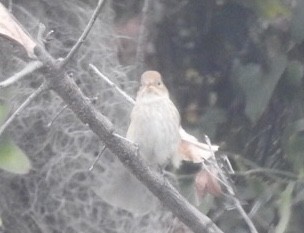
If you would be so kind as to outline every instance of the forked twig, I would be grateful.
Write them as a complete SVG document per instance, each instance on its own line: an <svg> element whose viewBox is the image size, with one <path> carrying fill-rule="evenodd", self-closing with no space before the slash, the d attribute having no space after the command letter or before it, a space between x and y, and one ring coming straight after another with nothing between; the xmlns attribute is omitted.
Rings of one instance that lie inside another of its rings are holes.
<svg viewBox="0 0 304 233"><path fill-rule="evenodd" d="M38 89L37 89L21 104L16 110L4 123L0 128L0 137L3 133L7 128L13 121L23 110L26 107L38 96L48 88L48 86L47 82L44 82L44 83L40 85Z"/></svg>
<svg viewBox="0 0 304 233"><path fill-rule="evenodd" d="M16 73L12 76L5 80L1 82L0 83L0 88L4 88L9 86L15 83L24 77L32 73L36 70L37 70L42 67L43 67L43 63L40 61L35 61L28 63L26 67L25 67L20 71Z"/></svg>
<svg viewBox="0 0 304 233"><path fill-rule="evenodd" d="M84 42L92 27L97 18L98 15L100 11L104 5L106 1L107 0L99 0L97 6L94 11L86 27L76 43L72 48L68 54L61 62L59 65L61 67L65 66L69 60L73 57L79 48Z"/></svg>

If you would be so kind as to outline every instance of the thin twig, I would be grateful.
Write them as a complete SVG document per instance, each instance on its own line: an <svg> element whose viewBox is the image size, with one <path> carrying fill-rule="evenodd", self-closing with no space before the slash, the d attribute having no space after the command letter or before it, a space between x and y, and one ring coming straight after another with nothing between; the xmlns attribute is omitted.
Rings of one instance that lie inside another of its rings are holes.
<svg viewBox="0 0 304 233"><path fill-rule="evenodd" d="M97 6L94 11L86 27L76 43L65 58L62 60L59 66L62 67L66 65L69 60L73 57L81 45L82 45L90 31L93 25L97 18L100 11L105 4L106 0L99 0Z"/></svg>
<svg viewBox="0 0 304 233"><path fill-rule="evenodd" d="M240 202L236 197L235 193L232 187L232 186L227 185L229 184L228 180L226 176L220 168L215 158L215 155L212 149L212 146L209 138L206 134L205 137L205 139L207 143L209 146L210 150L213 155L214 160L214 164L217 169L220 176L221 176L220 179L221 181L222 179L223 183L227 184L226 187L228 192L231 196L236 206L236 207L243 218L244 220L247 224L251 232L252 233L258 233L252 221L243 208Z"/></svg>
<svg viewBox="0 0 304 233"><path fill-rule="evenodd" d="M239 176L243 176L255 174L262 173L275 180L276 180L280 179L276 176L278 175L282 176L283 179L284 177L288 179L297 180L297 182L302 182L297 175L291 172L276 169L268 168L264 168L259 166L255 163L252 161L241 156L237 154L233 154L227 153L226 156L239 160L240 160L246 165L252 168L254 168L253 169L242 172L243 171L237 172L236 171L233 175Z"/></svg>
<svg viewBox="0 0 304 233"><path fill-rule="evenodd" d="M223 172L219 167L216 161L215 159L215 165L218 169L219 175L222 177L220 178L226 185L227 190L234 202L236 206L236 207L247 224L251 232L252 233L258 233L258 232L255 227L249 216L247 214L243 208L240 202L236 197L235 193L232 187L233 186L228 185L229 183L227 178ZM206 141L210 148L211 149L211 143L209 137L206 135L205 134ZM213 151L211 150L211 154L212 152L214 157L215 156Z"/></svg>
<svg viewBox="0 0 304 233"><path fill-rule="evenodd" d="M134 145L134 146L138 147L138 145L132 141L127 138L120 135L116 133L113 133L113 135L120 139L121 139L129 143Z"/></svg>
<svg viewBox="0 0 304 233"><path fill-rule="evenodd" d="M289 172L279 170L275 169L265 168L255 168L257 169L253 169L242 172L237 172L236 175L243 175L243 176L255 174L260 173L268 173L274 175L278 175L283 176L290 179L297 180L298 178L298 176L296 174Z"/></svg>
<svg viewBox="0 0 304 233"><path fill-rule="evenodd" d="M100 158L101 156L104 152L106 150L106 146L103 146L103 147L99 153L91 166L90 165L89 171L91 171L95 168L94 167Z"/></svg>
<svg viewBox="0 0 304 233"><path fill-rule="evenodd" d="M38 96L48 88L48 85L45 81L44 83L40 85L38 89L29 96L16 110L4 123L0 128L0 137L3 133L7 128L13 121L23 110L26 107Z"/></svg>
<svg viewBox="0 0 304 233"><path fill-rule="evenodd" d="M42 67L43 67L43 63L39 61L35 61L28 63L26 67L17 73L16 73L12 76L2 82L0 82L0 88L4 88L9 86L13 84L24 77L28 75L33 73L35 71Z"/></svg>
<svg viewBox="0 0 304 233"><path fill-rule="evenodd" d="M68 106L66 105L64 105L55 116L56 117L52 117L54 118L47 124L47 126L49 129L52 125L64 110L67 109Z"/></svg>
<svg viewBox="0 0 304 233"><path fill-rule="evenodd" d="M151 21L151 17L153 4L153 0L145 0L142 12L142 17L143 17L140 29L136 54L136 62L135 66L137 70L136 74L139 75L143 71L145 60L145 46L147 45L148 37L148 29L150 25Z"/></svg>
<svg viewBox="0 0 304 233"><path fill-rule="evenodd" d="M107 77L98 70L93 64L89 64L89 66L94 72L96 74L104 80L112 87L116 89L127 101L133 105L135 104L135 102L133 98L132 98L125 92L114 83Z"/></svg>

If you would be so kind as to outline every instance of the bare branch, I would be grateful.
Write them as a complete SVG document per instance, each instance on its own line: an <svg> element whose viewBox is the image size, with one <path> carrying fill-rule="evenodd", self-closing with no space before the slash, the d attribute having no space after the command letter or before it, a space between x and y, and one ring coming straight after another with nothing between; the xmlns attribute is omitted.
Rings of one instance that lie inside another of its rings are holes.
<svg viewBox="0 0 304 233"><path fill-rule="evenodd" d="M97 18L100 11L105 4L106 0L99 0L96 8L93 13L93 14L88 23L82 34L76 43L65 58L63 59L65 60L61 61L60 66L61 67L65 66L69 60L73 57L79 48L85 40L91 29Z"/></svg>
<svg viewBox="0 0 304 233"><path fill-rule="evenodd" d="M4 123L0 128L0 137L3 133L7 128L13 121L23 110L26 107L38 96L48 88L48 86L46 82L44 82L44 83L40 85L38 89L29 96L16 110Z"/></svg>
<svg viewBox="0 0 304 233"><path fill-rule="evenodd" d="M31 74L35 71L43 67L43 63L39 61L32 61L34 62L30 62L24 69L23 68L20 72L16 73L15 74L4 81L2 82L0 82L0 88L8 87L9 86L13 84L24 77L25 77L30 74Z"/></svg>
<svg viewBox="0 0 304 233"><path fill-rule="evenodd" d="M127 101L133 105L135 104L135 102L133 98L132 98L125 92L121 89L107 77L103 74L92 64L89 65L89 66L93 71L93 72L107 82L111 87L116 89L118 93L120 93Z"/></svg>

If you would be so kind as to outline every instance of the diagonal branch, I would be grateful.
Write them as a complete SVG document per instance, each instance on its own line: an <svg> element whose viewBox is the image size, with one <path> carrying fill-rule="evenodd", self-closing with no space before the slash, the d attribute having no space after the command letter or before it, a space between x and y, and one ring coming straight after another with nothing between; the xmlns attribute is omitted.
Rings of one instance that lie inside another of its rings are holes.
<svg viewBox="0 0 304 233"><path fill-rule="evenodd" d="M49 82L51 87L64 101L80 120L92 130L104 143L107 148L112 151L125 166L165 205L170 209L172 213L176 216L195 233L209 232L210 233L223 233L210 218L203 214L189 203L164 177L149 168L138 154L137 147L116 134L113 126L109 119L96 110L90 102L88 98L86 98L73 80L67 75L62 76L62 71L56 67L56 63L52 66L53 61L52 59L43 48L39 47L36 51L39 53L38 57L45 59L43 62L50 65L46 67L46 78Z"/></svg>
<svg viewBox="0 0 304 233"><path fill-rule="evenodd" d="M48 86L46 82L44 82L44 83L40 85L38 89L29 96L16 110L4 123L0 128L0 137L3 133L7 128L13 121L24 109L26 107L38 96L48 88Z"/></svg>
<svg viewBox="0 0 304 233"><path fill-rule="evenodd" d="M0 83L0 88L4 88L9 86L15 83L24 77L43 67L43 63L39 61L34 61L30 63L24 68L24 69L16 73L12 76L5 80L1 82Z"/></svg>
<svg viewBox="0 0 304 233"><path fill-rule="evenodd" d="M87 25L82 34L79 38L75 45L73 47L65 58L61 61L60 66L60 67L64 67L70 59L74 56L81 45L82 45L90 31L98 16L102 8L105 4L106 0L99 0L98 3L97 7L95 8L94 12Z"/></svg>
<svg viewBox="0 0 304 233"><path fill-rule="evenodd" d="M93 72L104 80L113 88L115 88L115 90L123 96L127 101L133 105L135 104L135 100L132 98L126 93L121 89L107 77L103 74L92 64L89 65L89 66L93 71Z"/></svg>
<svg viewBox="0 0 304 233"><path fill-rule="evenodd" d="M209 232L216 233L222 233L222 231L206 216L194 207L162 176L148 167L143 161L140 156L136 156L137 152L137 147L121 138L114 135L114 128L111 122L103 115L97 111L91 103L87 100L78 87L68 76L62 77L58 75L55 77L47 77L51 84L52 89L67 103L70 108L84 124L88 125L93 132L104 142L106 147L111 150L126 167L165 205L183 222L195 233Z"/></svg>

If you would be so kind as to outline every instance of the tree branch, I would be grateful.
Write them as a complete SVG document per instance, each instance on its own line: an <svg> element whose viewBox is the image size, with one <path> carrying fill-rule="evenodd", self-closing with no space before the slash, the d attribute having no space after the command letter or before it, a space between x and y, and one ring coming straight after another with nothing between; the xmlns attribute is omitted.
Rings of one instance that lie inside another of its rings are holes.
<svg viewBox="0 0 304 233"><path fill-rule="evenodd" d="M93 64L89 64L89 66L93 71L93 72L105 81L113 88L115 88L117 92L121 94L127 101L133 105L135 104L135 100L132 98L126 93L115 84L107 77L98 70Z"/></svg>
<svg viewBox="0 0 304 233"><path fill-rule="evenodd" d="M39 47L37 49L37 56L42 59L45 64L49 64L46 68L46 78L49 82L51 87L64 101L69 107L84 124L88 125L93 132L104 142L105 146L113 152L118 158L147 188L185 224L195 233L209 232L210 233L222 233L222 231L206 216L194 207L183 197L176 190L164 177L153 171L144 163L140 156L137 156L138 152L137 147L133 144L125 140L121 137L116 136L114 128L111 122L106 117L96 110L87 97L85 97L79 88L71 78L67 75L62 76L62 71L56 65L56 63L43 48Z"/></svg>
<svg viewBox="0 0 304 233"><path fill-rule="evenodd" d="M41 86L27 98L16 110L4 123L0 128L0 137L7 128L13 121L22 111L25 107L26 107L38 96L48 88L48 86L46 82L44 82L44 83L40 85Z"/></svg>
<svg viewBox="0 0 304 233"><path fill-rule="evenodd" d="M106 1L107 0L99 0L96 8L93 13L93 14L88 23L82 34L79 38L75 45L73 47L65 58L61 61L60 66L62 67L66 65L69 60L73 57L79 48L85 40L91 29L94 23L95 22L100 11L104 5Z"/></svg>
<svg viewBox="0 0 304 233"><path fill-rule="evenodd" d="M32 73L36 70L37 70L42 67L43 67L43 63L39 61L34 61L30 63L26 65L26 67L19 72L16 73L12 76L5 80L1 82L0 83L0 88L4 88L9 86L15 83L24 77Z"/></svg>
<svg viewBox="0 0 304 233"><path fill-rule="evenodd" d="M58 75L55 77L48 77L52 88L68 105L71 109L83 123L89 126L94 133L105 143L106 147L112 151L118 158L146 187L183 222L196 233L206 232L210 232L218 233L222 232L209 218L201 213L184 199L173 187L170 183L157 173L148 168L148 167L143 161L140 156L136 156L137 152L137 147L121 138L114 135L114 129L112 124L106 117L99 113L81 92L75 83L67 76L62 77Z"/></svg>

